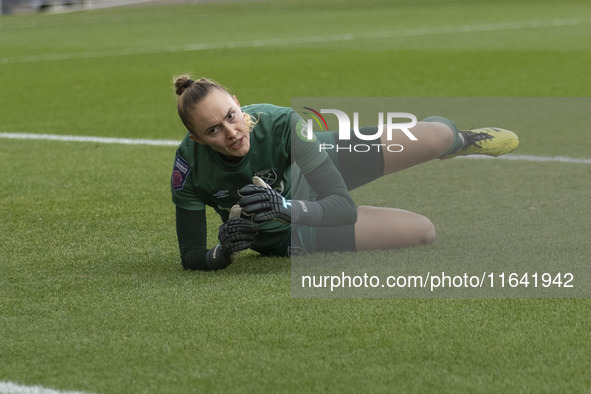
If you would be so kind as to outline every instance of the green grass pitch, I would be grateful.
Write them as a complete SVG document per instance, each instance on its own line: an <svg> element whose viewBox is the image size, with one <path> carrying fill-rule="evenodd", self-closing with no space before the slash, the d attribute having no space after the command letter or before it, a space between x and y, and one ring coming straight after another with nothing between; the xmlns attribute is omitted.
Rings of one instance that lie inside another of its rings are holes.
<svg viewBox="0 0 591 394"><path fill-rule="evenodd" d="M0 138L0 382L100 393L306 392L466 392L554 392L587 393L591 390L591 305L588 299L435 299L291 298L289 260L248 255L221 273L184 272L179 263L169 182L174 146L128 146L81 142L31 141ZM288 0L277 2L246 1L121 8L61 14L1 16L0 21L0 132L181 140L184 132L177 117L171 76L185 72L211 77L230 87L242 104L265 102L289 106L291 97L585 97L591 94L591 5L585 1L440 1L330 0L325 2ZM394 206L420 212L434 220L439 238L431 247L375 253L392 261L462 263L480 259L510 262L539 261L590 263L589 222L591 181L589 163L457 160L430 163L381 180L354 193L356 203ZM588 113L562 129L530 128L520 133L522 155L591 158ZM361 264L372 253L345 257ZM220 224L210 211L211 232Z"/></svg>

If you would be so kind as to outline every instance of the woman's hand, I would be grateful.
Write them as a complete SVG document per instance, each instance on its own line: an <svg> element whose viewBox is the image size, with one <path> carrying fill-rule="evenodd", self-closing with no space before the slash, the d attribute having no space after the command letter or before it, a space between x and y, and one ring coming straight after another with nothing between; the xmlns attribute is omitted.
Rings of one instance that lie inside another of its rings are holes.
<svg viewBox="0 0 591 394"><path fill-rule="evenodd" d="M218 239L220 243L222 255L229 257L232 254L247 249L249 249L256 239L257 229L249 220L238 217L234 217L223 223L219 228Z"/></svg>
<svg viewBox="0 0 591 394"><path fill-rule="evenodd" d="M253 216L253 222L259 223L275 219L285 223L291 223L291 201L286 199L276 190L257 185L251 184L245 186L239 190L239 195L243 197L238 201L242 209L242 213L249 216Z"/></svg>

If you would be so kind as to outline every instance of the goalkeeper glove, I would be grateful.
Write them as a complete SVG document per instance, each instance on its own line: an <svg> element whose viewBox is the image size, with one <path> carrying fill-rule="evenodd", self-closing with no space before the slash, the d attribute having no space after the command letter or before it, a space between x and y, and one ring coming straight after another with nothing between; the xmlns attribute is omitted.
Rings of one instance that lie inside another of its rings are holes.
<svg viewBox="0 0 591 394"><path fill-rule="evenodd" d="M243 214L253 216L254 223L259 223L275 219L288 224L293 223L299 224L314 225L322 218L322 210L318 203L301 200L286 200L280 193L273 189L257 176L253 178L253 184L247 185L240 189L238 193L242 196L239 202Z"/></svg>
<svg viewBox="0 0 591 394"><path fill-rule="evenodd" d="M291 201L287 200L278 192L272 189L257 185L247 185L239 190L239 195L243 197L239 201L243 214L253 216L254 223L259 223L271 220L276 219L285 223L291 223Z"/></svg>
<svg viewBox="0 0 591 394"><path fill-rule="evenodd" d="M256 239L257 229L249 220L237 217L233 217L220 226L218 236L219 244L207 252L206 259L208 266L214 269L221 269L225 268L233 262L239 251L250 248Z"/></svg>
<svg viewBox="0 0 591 394"><path fill-rule="evenodd" d="M256 237L257 229L249 220L241 218L231 218L220 226L219 229L218 239L224 253L233 253L250 248Z"/></svg>

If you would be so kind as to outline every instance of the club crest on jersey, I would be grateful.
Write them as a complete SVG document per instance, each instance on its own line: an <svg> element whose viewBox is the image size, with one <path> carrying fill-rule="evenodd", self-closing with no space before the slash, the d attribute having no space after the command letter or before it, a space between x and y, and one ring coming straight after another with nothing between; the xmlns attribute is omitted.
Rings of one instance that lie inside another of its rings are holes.
<svg viewBox="0 0 591 394"><path fill-rule="evenodd" d="M189 164L181 157L177 155L174 165L171 180L171 186L174 191L182 190L190 172L191 168Z"/></svg>
<svg viewBox="0 0 591 394"><path fill-rule="evenodd" d="M256 172L254 175L259 177L260 178L266 183L271 186L276 182L278 177L276 172L272 169L267 169Z"/></svg>

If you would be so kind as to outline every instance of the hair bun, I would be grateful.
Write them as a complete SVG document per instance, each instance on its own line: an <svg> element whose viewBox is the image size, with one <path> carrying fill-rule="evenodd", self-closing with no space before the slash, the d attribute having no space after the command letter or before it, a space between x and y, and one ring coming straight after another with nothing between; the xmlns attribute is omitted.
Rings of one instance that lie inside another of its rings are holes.
<svg viewBox="0 0 591 394"><path fill-rule="evenodd" d="M182 94L188 87L192 85L194 81L191 79L189 75L180 75L182 76L175 77L174 81L175 91L178 96L182 95Z"/></svg>
<svg viewBox="0 0 591 394"><path fill-rule="evenodd" d="M188 79L185 83L184 82L182 86L185 90L186 89L192 84L193 84L194 81L192 79Z"/></svg>

